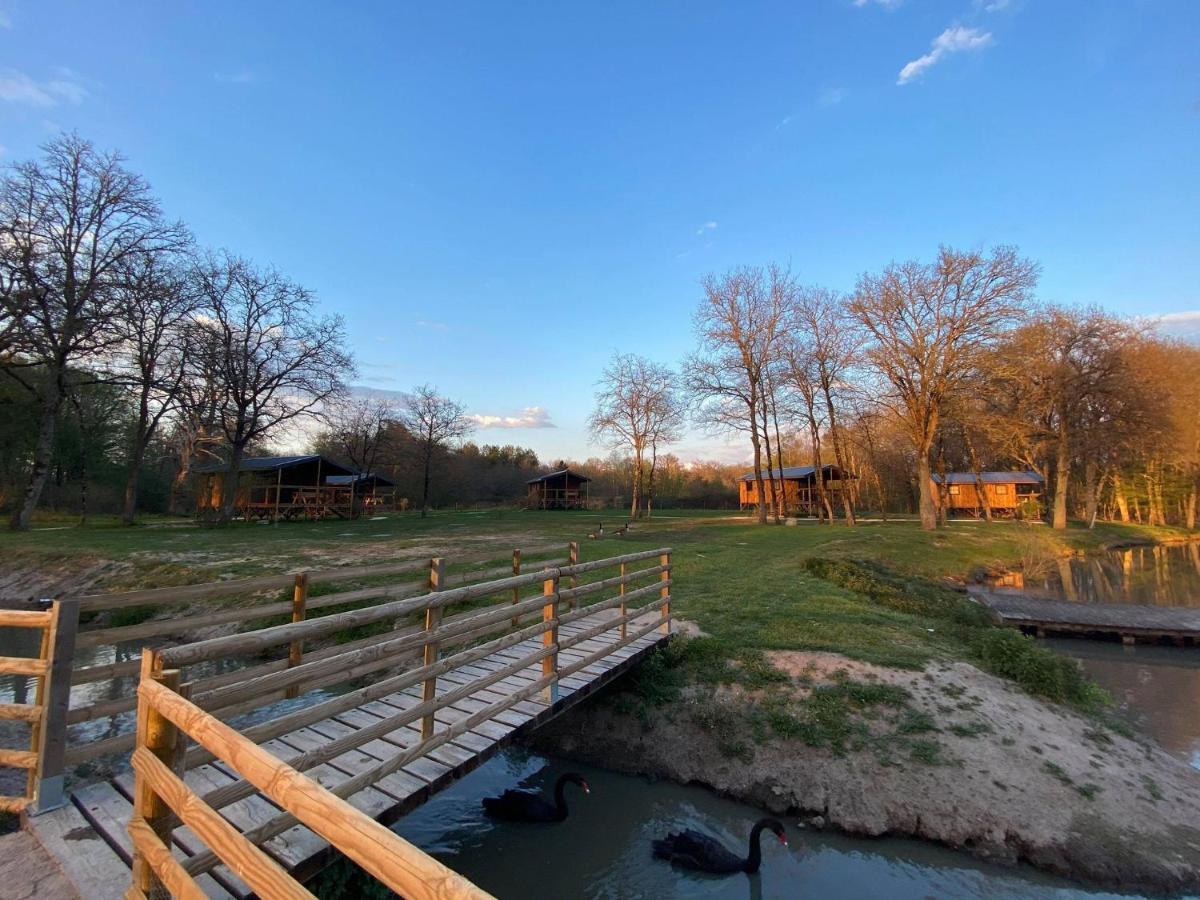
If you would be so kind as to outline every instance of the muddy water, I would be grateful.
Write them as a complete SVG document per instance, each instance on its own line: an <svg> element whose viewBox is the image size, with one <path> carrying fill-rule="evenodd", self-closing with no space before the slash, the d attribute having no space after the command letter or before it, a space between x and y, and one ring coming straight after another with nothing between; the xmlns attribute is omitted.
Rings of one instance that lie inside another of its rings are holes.
<svg viewBox="0 0 1200 900"><path fill-rule="evenodd" d="M745 853L750 826L765 813L745 804L723 799L703 788L650 781L547 758L513 749L496 757L395 825L399 833L498 897L523 900L585 898L886 898L971 897L1064 898L1114 896L1085 890L1027 868L978 863L968 856L917 841L852 839L799 827L795 817L784 817L791 845L785 848L769 836L763 841L763 864L759 875L717 877L683 872L651 857L650 842L676 828L705 829ZM513 787L550 791L559 774L571 770L583 773L593 791L588 797L568 787L569 820L559 825L493 823L482 814L480 799ZM365 897L364 884L344 868L328 872L316 887L324 897Z"/></svg>

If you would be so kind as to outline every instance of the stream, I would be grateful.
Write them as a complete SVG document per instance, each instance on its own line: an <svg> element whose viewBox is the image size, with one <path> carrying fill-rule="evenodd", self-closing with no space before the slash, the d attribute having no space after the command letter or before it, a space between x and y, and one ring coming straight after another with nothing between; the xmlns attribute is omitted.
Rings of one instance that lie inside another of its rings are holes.
<svg viewBox="0 0 1200 900"><path fill-rule="evenodd" d="M711 876L682 871L651 857L650 840L682 828L704 829L745 855L750 826L766 813L749 805L723 798L704 788L650 780L552 759L517 748L506 750L398 822L393 829L501 900L543 900L653 898L889 898L1066 898L1119 896L1087 890L1024 865L1013 867L983 863L963 854L916 840L852 838L800 826L795 817L783 817L791 846L784 848L768 834L763 841L763 865L758 875ZM481 799L514 787L551 792L558 776L567 770L583 773L592 791L588 796L568 786L569 820L557 825L493 822L482 813ZM343 864L328 871L310 888L329 900L381 896L366 892L365 876Z"/></svg>

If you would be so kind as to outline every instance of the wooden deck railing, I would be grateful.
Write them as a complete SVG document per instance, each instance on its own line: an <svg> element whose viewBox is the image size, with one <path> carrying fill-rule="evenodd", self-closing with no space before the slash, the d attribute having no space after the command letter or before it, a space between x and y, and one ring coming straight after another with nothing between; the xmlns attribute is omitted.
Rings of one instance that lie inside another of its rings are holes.
<svg viewBox="0 0 1200 900"><path fill-rule="evenodd" d="M70 726L131 714L138 704L132 690L123 688L121 680L137 678L141 663L139 653L128 649L133 642L151 641L166 646L179 642L173 639L195 630L217 626L256 626L275 618L302 621L331 610L364 603L378 603L422 594L427 588L428 560L410 560L398 563L311 571L297 574L259 576L243 579L110 594L87 595L71 602L61 620L61 639L68 661L67 686L58 702L50 704L49 717L56 729L68 735L63 763L68 767L109 754L129 752L135 744L132 723L115 720L105 735L87 739L69 737ZM357 642L314 650L306 655L299 640L291 646L286 657L267 661L245 660L245 668L195 679L194 689L200 694L214 691L227 684L298 665L302 659L317 660L367 642ZM121 626L80 629L79 615L149 607L184 608L204 605L213 600L216 605L201 612ZM455 561L467 569L445 576L448 585L480 581L510 572L510 564L478 570L470 566L496 560L495 550L466 555ZM416 576L381 585L310 596L312 587L396 576ZM112 697L70 703L69 686L112 682ZM555 565L567 558L560 546L540 545L524 549L526 559L536 558L530 565ZM85 651L113 647L114 662L74 666L68 665L77 650ZM253 602L256 594L291 589L291 599ZM232 599L252 602L234 608L220 605Z"/></svg>
<svg viewBox="0 0 1200 900"><path fill-rule="evenodd" d="M370 763L323 794L345 800L529 698L541 695L548 704L557 699L558 683L654 631L669 632L671 571L670 549L658 549L521 573L521 559L515 556L510 577L454 587L443 586L444 562L431 560L426 592L419 596L179 646L143 650L135 765L141 779L157 778L163 802L179 794L179 784L165 780L163 768L171 770L178 781L190 770L218 758L234 765L240 777L197 798L207 810L219 810L261 791L282 811L246 830L242 838L255 848L302 822L348 855L341 832L331 838L306 817L312 808L291 803L312 796L305 791L281 799L266 772L278 770L290 785L299 775L386 736L395 743L397 731L411 730L411 743L397 747L395 756ZM178 688L187 696L186 708L173 692L185 667L236 656L264 653L369 625L391 629L278 669L244 668L216 687L209 678ZM405 709L278 761L259 748L252 755L247 749L408 689L421 689L420 699ZM170 818L139 786L137 815L157 837L157 844L140 824L135 831L145 849L143 868L157 858L162 864L161 878L197 877L230 860L223 843L175 864L166 859ZM248 718L238 733L219 721L267 707L280 696L365 678L366 683L335 695L314 695L310 704ZM541 676L464 716L440 724L434 715L468 698L489 696L485 690L531 667L539 667ZM559 654L612 630L619 633L615 641L560 666ZM178 736L156 725L151 706L196 740L198 745L185 749ZM513 659L502 652L539 637L536 648ZM494 662L484 675L460 671L490 657ZM559 627L586 620L590 624L564 638ZM453 672L452 688L438 695L439 679ZM255 759L258 769L240 768L243 757ZM465 604L470 607L450 616L445 611ZM649 560L658 564L632 569L631 565ZM522 596L523 589L540 588L533 596ZM489 598L499 598L481 607L473 604ZM620 573L604 578L606 568ZM220 733L221 741L204 739ZM404 896L423 896L406 889Z"/></svg>
<svg viewBox="0 0 1200 900"><path fill-rule="evenodd" d="M49 777L58 781L61 790L62 742L63 734L61 728L48 727L47 710L53 699L62 697L69 688L64 677L69 672L62 664L61 655L60 624L66 616L75 615L74 604L55 601L42 610L0 610L0 627L41 630L38 657L0 657L0 674L36 679L33 703L0 703L0 719L26 722L29 726L29 750L0 748L0 766L22 769L27 772L26 789L22 796L0 796L0 810L12 813L22 812L40 799L42 778L47 775L45 762L49 761Z"/></svg>
<svg viewBox="0 0 1200 900"><path fill-rule="evenodd" d="M154 671L152 657L147 654L138 694L138 746L132 758L136 781L134 813L128 827L134 850L130 898L152 897L161 884L177 898L205 898L200 885L171 852L170 833L176 820L193 831L223 864L235 873L263 899L314 897L281 866L228 822L187 785L177 773L181 735L190 738L280 807L284 809L393 891L412 900L484 900L491 896L312 780L194 705L177 691L179 671Z"/></svg>

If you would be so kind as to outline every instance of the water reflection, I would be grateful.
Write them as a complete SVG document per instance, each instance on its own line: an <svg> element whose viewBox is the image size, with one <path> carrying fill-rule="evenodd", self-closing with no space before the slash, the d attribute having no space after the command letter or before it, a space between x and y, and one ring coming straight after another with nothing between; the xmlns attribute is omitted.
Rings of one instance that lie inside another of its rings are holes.
<svg viewBox="0 0 1200 900"><path fill-rule="evenodd" d="M1200 607L1200 542L1191 544L1143 546L1074 557L1064 557L1057 560L1049 571L1039 575L1025 577L1023 587L1028 592L1045 592L1076 602L1121 603L1167 606Z"/></svg>

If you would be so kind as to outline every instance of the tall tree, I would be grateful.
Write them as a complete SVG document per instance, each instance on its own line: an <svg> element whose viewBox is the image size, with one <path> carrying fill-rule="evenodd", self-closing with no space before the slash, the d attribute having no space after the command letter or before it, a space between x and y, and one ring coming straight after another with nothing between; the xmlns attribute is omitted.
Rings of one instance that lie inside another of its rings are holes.
<svg viewBox="0 0 1200 900"><path fill-rule="evenodd" d="M760 418L765 387L764 370L774 355L782 328L784 291L778 289L781 282L790 281L790 275L775 265L766 269L750 267L734 269L722 276L709 275L701 281L705 296L693 318L701 349L687 359L684 368L684 382L696 408L698 421L715 428L743 431L750 435L758 500L758 523L766 525L768 510L763 477L763 429Z"/></svg>
<svg viewBox="0 0 1200 900"><path fill-rule="evenodd" d="M319 435L314 443L320 452L341 458L363 473L377 473L379 461L393 449L394 426L397 416L397 405L390 397L349 397L330 406L322 415L329 427Z"/></svg>
<svg viewBox="0 0 1200 900"><path fill-rule="evenodd" d="M46 482L60 410L70 390L70 369L89 368L123 336L119 289L126 271L136 258L179 251L189 240L183 226L164 221L145 181L125 168L119 154L98 152L92 144L74 135L63 135L44 146L42 159L15 165L0 181L0 297L6 311L0 323L9 333L16 360L3 369L38 399L40 424L27 484L10 522L13 529L27 529ZM22 365L30 367L37 373L27 378Z"/></svg>
<svg viewBox="0 0 1200 900"><path fill-rule="evenodd" d="M354 372L353 360L345 346L344 326L340 316L314 317L310 292L272 269L260 269L235 255L212 255L197 267L196 279L207 317L196 337L206 345L195 357L215 369L214 379L219 389L215 419L228 448L228 470L222 498L221 520L230 521L235 513L240 469L248 445L268 439L290 422L316 416L322 408L343 396L346 378Z"/></svg>
<svg viewBox="0 0 1200 900"><path fill-rule="evenodd" d="M127 473L122 521L132 525L136 515L139 481L147 449L165 417L177 410L187 379L186 359L188 326L199 305L197 293L178 266L152 255L144 255L132 261L119 291L120 318L128 325L128 332L118 349L116 377L128 386L134 407L127 453Z"/></svg>
<svg viewBox="0 0 1200 900"><path fill-rule="evenodd" d="M656 466L658 449L678 439L684 416L676 376L667 368L635 354L617 354L603 371L596 396L596 406L588 422L592 433L613 448L627 450L633 458L633 477L630 519L637 519L652 502L654 470ZM646 459L648 451L651 457L649 467Z"/></svg>
<svg viewBox="0 0 1200 900"><path fill-rule="evenodd" d="M398 419L415 441L419 464L422 472L422 487L421 518L426 517L429 507L430 490L433 467L437 458L452 442L462 439L473 429L473 422L466 415L464 405L438 394L435 387L427 384L417 387L405 397L400 407Z"/></svg>
<svg viewBox="0 0 1200 900"><path fill-rule="evenodd" d="M862 275L848 309L868 334L867 359L891 387L893 396L886 400L904 426L916 452L921 527L931 529L937 528L937 514L931 486L931 453L939 428L939 418L945 397L972 372L976 357L1022 314L1037 278L1037 265L1018 256L1014 247L995 247L988 256L976 251L961 252L943 246L933 264L914 261L890 265L880 273Z"/></svg>

